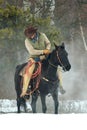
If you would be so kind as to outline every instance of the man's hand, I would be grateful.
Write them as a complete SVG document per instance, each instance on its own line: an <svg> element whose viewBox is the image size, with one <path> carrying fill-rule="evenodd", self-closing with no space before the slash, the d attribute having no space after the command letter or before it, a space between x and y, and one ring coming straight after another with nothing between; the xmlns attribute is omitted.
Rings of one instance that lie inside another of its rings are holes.
<svg viewBox="0 0 87 130"><path fill-rule="evenodd" d="M50 52L50 50L46 49L44 51L43 49L43 54L49 54Z"/></svg>

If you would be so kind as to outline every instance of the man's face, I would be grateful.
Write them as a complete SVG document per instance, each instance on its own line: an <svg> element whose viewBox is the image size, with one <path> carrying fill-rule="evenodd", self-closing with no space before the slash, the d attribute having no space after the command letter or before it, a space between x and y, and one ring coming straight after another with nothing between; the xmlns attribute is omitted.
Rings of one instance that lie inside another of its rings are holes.
<svg viewBox="0 0 87 130"><path fill-rule="evenodd" d="M28 35L29 40L30 39L33 39L35 37L36 33L32 33Z"/></svg>

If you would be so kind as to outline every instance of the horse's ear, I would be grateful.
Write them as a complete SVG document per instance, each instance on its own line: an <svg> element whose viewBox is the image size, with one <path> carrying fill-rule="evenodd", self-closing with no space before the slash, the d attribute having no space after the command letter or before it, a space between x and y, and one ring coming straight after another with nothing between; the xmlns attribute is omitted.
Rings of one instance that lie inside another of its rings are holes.
<svg viewBox="0 0 87 130"><path fill-rule="evenodd" d="M58 47L54 41L54 45L57 50Z"/></svg>
<svg viewBox="0 0 87 130"><path fill-rule="evenodd" d="M64 49L65 47L64 41L61 45L61 48Z"/></svg>

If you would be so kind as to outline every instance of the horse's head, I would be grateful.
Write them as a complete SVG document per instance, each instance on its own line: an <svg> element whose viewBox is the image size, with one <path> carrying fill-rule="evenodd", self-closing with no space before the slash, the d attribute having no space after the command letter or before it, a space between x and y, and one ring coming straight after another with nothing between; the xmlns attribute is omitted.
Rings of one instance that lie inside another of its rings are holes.
<svg viewBox="0 0 87 130"><path fill-rule="evenodd" d="M64 43L61 43L63 44L58 46L54 44L55 46L55 48L52 52L50 58L50 62L53 63L57 68L58 65L62 67L64 71L69 71L71 67L68 57L68 53L66 52Z"/></svg>

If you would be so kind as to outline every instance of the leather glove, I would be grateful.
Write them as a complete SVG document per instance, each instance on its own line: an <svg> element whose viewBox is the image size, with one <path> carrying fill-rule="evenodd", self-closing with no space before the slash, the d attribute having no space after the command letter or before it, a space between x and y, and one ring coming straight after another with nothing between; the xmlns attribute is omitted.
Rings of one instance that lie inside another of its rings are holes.
<svg viewBox="0 0 87 130"><path fill-rule="evenodd" d="M50 52L50 50L46 49L44 51L43 49L43 54L49 54Z"/></svg>

